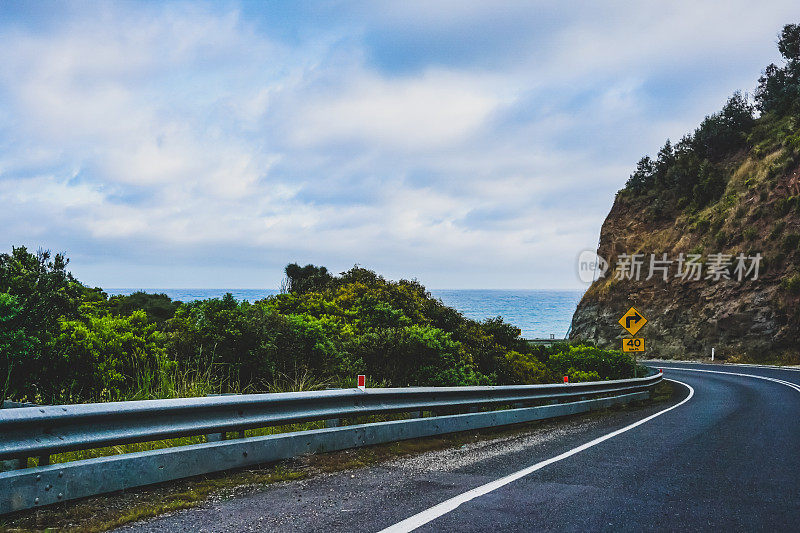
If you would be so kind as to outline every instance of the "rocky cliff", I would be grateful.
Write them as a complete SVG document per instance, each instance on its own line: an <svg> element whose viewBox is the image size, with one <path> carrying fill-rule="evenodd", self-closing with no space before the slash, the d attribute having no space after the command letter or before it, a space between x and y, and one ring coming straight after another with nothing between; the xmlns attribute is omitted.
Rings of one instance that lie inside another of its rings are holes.
<svg viewBox="0 0 800 533"><path fill-rule="evenodd" d="M785 26L779 46L786 62L783 66L770 65L760 80L754 103L736 93L723 110L706 118L696 131L672 145L668 140L655 159L643 158L616 199L602 227L598 253L610 264L607 272L590 286L573 316L571 337L619 349L623 337L628 336L617 321L632 304L650 321L636 336L646 338L647 356L673 358L708 357L714 346L718 358L730 360L800 362L800 118L800 26Z"/></svg>

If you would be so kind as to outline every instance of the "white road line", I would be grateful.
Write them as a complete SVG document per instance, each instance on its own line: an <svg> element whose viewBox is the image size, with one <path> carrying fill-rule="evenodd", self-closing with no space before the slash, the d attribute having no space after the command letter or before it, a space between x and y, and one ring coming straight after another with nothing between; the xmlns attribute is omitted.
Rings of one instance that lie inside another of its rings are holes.
<svg viewBox="0 0 800 533"><path fill-rule="evenodd" d="M787 386L799 392L800 392L800 385L799 385L786 381L775 378L750 374L730 372L720 371L714 370L698 369L678 367L658 367L664 370L673 370L693 372L702 372L709 373L724 374L743 377L747 377L765 380L779 383Z"/></svg>
<svg viewBox="0 0 800 533"><path fill-rule="evenodd" d="M512 474L473 489L443 502L391 526L381 531L380 533L392 533L409 532L456 509L462 504L500 488L549 465L560 461L612 438L637 427L651 420L688 402L694 396L694 389L688 384L675 380L668 380L686 386L689 390L689 395L679 403L627 426L595 439L554 457L540 462Z"/></svg>
<svg viewBox="0 0 800 533"><path fill-rule="evenodd" d="M648 364L653 364L658 367L657 363L663 363L672 364L676 363L694 365L715 365L722 367L741 367L760 368L774 370L789 371L800 372L800 367L794 366L767 365L757 364L735 363L715 363L699 361L662 360L642 360L641 362Z"/></svg>

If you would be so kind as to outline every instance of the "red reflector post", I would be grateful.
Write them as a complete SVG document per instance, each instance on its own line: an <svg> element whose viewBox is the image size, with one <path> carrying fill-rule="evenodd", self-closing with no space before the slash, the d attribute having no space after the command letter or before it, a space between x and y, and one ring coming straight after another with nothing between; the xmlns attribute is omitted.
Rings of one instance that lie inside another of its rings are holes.
<svg viewBox="0 0 800 533"><path fill-rule="evenodd" d="M358 375L357 380L357 385L359 389L364 390L365 388L365 375Z"/></svg>
<svg viewBox="0 0 800 533"><path fill-rule="evenodd" d="M564 376L563 379L564 383L567 384L569 383L569 378L568 376Z"/></svg>

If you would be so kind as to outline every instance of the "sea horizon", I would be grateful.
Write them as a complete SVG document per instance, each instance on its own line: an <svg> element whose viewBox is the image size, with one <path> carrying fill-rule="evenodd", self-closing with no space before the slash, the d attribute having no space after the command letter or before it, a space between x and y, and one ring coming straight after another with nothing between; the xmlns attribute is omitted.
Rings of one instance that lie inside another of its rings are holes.
<svg viewBox="0 0 800 533"><path fill-rule="evenodd" d="M431 295L441 300L444 304L457 310L468 318L479 321L500 316L508 323L520 328L522 338L565 338L569 332L572 316L585 289L428 289ZM236 300L254 302L280 293L280 289L183 288L139 288L129 287L104 289L108 295L126 295L139 291L150 293L165 294L174 300L185 302L211 298L219 298L230 292Z"/></svg>

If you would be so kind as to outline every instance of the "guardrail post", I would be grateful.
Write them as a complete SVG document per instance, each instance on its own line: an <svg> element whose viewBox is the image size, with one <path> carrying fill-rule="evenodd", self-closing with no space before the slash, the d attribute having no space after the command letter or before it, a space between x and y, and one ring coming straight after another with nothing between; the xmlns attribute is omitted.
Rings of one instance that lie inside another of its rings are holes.
<svg viewBox="0 0 800 533"><path fill-rule="evenodd" d="M338 418L331 418L333 419L329 419L325 420L325 427L330 428L335 427L339 427L341 424L341 420Z"/></svg>
<svg viewBox="0 0 800 533"><path fill-rule="evenodd" d="M39 456L38 465L38 466L42 466L49 465L50 463L50 455L41 455L43 456Z"/></svg>

